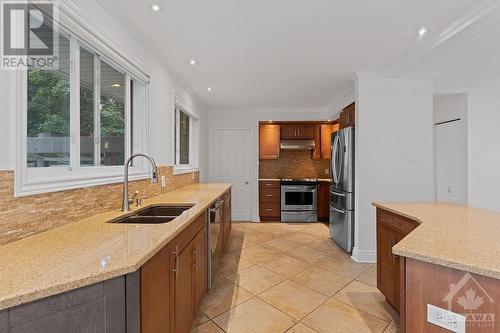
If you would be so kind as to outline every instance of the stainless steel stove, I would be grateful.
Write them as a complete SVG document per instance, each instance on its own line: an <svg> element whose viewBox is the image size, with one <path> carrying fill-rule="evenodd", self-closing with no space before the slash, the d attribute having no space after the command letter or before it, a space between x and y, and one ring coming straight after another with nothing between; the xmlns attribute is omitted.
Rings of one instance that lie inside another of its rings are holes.
<svg viewBox="0 0 500 333"><path fill-rule="evenodd" d="M281 179L281 222L317 222L317 191L318 179L300 178L302 179Z"/></svg>

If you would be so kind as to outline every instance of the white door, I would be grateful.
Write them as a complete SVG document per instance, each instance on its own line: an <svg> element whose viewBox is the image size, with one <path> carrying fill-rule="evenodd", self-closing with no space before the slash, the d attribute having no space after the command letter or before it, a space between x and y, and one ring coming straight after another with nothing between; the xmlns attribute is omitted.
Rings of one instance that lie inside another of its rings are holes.
<svg viewBox="0 0 500 333"><path fill-rule="evenodd" d="M251 221L251 178L253 163L253 135L252 130L248 129L238 130L212 129L212 136L211 176L213 182L232 183L232 219L235 221Z"/></svg>
<svg viewBox="0 0 500 333"><path fill-rule="evenodd" d="M435 143L436 165L436 197L437 201L442 201L467 204L467 135L465 127L464 120L455 121L438 124L435 127Z"/></svg>

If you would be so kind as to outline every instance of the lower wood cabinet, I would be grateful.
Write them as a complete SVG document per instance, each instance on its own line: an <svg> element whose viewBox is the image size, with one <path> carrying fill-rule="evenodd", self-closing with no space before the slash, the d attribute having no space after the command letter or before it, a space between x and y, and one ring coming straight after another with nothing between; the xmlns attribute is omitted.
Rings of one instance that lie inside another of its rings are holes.
<svg viewBox="0 0 500 333"><path fill-rule="evenodd" d="M223 202L221 222L222 222L222 244L223 250L224 250L228 240L231 231L232 223L231 210L232 206L231 205L231 192L229 191L223 196L224 204Z"/></svg>
<svg viewBox="0 0 500 333"><path fill-rule="evenodd" d="M319 221L329 221L330 207L330 188L331 182L321 182L318 184L317 207L317 216Z"/></svg>
<svg viewBox="0 0 500 333"><path fill-rule="evenodd" d="M281 215L281 199L280 180L260 180L259 183L259 213L261 221L280 221Z"/></svg>
<svg viewBox="0 0 500 333"><path fill-rule="evenodd" d="M400 301L403 290L401 290L401 268L402 258L392 253L392 247L395 245L418 226L417 222L411 220L378 208L377 211L377 287L380 291L385 296L386 300L395 310L399 312L401 307Z"/></svg>
<svg viewBox="0 0 500 333"><path fill-rule="evenodd" d="M199 217L147 262L141 267L141 333L153 332L172 333L180 333L189 332L198 310L202 299L206 292L207 285L206 246L206 212Z"/></svg>

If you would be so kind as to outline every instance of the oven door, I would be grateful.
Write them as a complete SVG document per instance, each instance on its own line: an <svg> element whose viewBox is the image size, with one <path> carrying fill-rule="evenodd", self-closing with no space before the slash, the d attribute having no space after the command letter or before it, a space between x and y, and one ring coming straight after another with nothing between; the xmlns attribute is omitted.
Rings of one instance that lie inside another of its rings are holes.
<svg viewBox="0 0 500 333"><path fill-rule="evenodd" d="M303 211L301 210L309 211L317 209L317 185L281 185L281 210L284 211Z"/></svg>

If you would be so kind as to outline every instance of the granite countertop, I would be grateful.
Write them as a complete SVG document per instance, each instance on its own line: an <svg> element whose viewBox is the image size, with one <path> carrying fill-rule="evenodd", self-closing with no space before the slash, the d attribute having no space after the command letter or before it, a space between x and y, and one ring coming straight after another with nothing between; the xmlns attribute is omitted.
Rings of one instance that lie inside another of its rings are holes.
<svg viewBox="0 0 500 333"><path fill-rule="evenodd" d="M374 203L375 206L408 218L421 224L405 238L393 247L393 253L405 257L440 265L494 278L500 279L500 213L487 210L449 203Z"/></svg>
<svg viewBox="0 0 500 333"><path fill-rule="evenodd" d="M170 223L155 225L118 224L105 222L127 214L117 210L98 215L20 240L0 247L0 310L53 295L136 271L140 267L201 214L219 197L230 188L231 184L210 184L206 183L188 186L156 197L144 200L142 208L152 204L170 204L189 203L195 205Z"/></svg>

